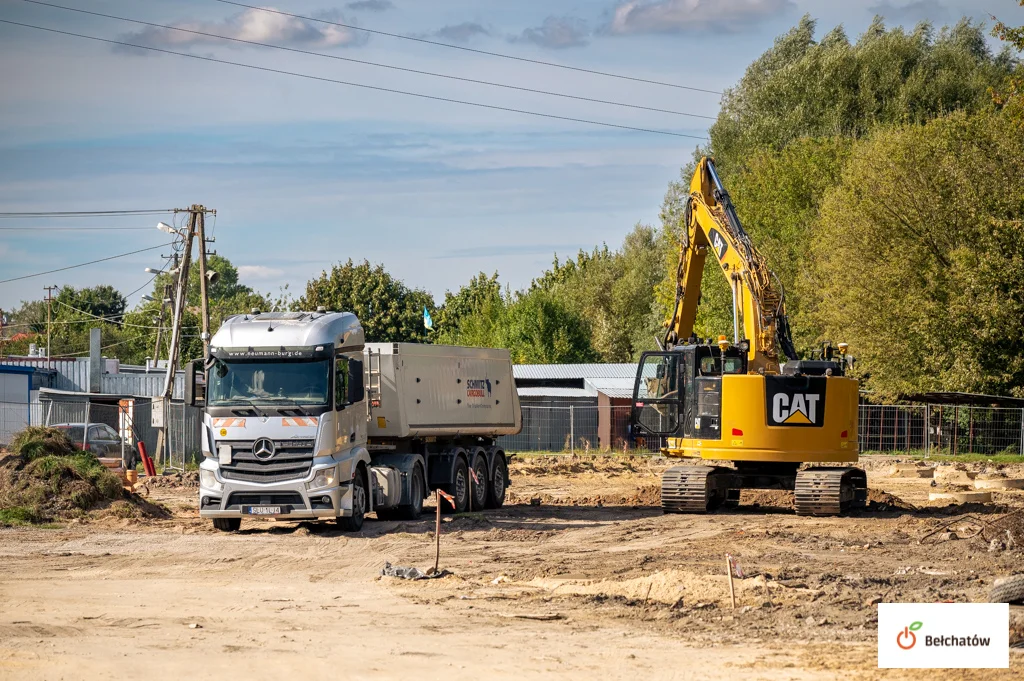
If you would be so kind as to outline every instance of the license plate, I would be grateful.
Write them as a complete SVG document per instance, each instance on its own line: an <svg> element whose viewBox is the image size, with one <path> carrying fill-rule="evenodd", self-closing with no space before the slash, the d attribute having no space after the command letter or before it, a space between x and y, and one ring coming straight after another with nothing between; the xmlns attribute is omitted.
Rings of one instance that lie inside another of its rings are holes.
<svg viewBox="0 0 1024 681"><path fill-rule="evenodd" d="M249 506L244 508L244 513L251 515L280 515L288 512L289 508L280 506Z"/></svg>

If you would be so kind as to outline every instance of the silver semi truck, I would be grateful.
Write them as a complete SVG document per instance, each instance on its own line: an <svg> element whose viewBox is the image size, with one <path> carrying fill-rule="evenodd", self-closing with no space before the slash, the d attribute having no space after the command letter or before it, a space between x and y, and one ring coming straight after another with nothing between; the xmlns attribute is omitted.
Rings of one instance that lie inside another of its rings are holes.
<svg viewBox="0 0 1024 681"><path fill-rule="evenodd" d="M214 335L206 362L191 362L186 373L186 402L204 406L199 502L200 513L222 531L237 531L243 518L257 516L300 520L335 518L344 530L359 531L367 513L376 512L378 518L416 518L427 496L438 487L454 498L453 511L501 507L509 484L507 458L495 438L521 431L521 412L507 350L399 343L364 343L364 332L355 314L320 311L254 314L231 317Z"/></svg>

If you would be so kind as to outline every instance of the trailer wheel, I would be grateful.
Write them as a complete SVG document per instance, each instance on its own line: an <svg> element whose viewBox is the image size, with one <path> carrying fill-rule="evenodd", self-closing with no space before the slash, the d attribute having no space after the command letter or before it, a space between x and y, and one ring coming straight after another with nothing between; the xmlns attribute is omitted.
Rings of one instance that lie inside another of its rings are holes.
<svg viewBox="0 0 1024 681"><path fill-rule="evenodd" d="M240 529L241 518L213 518L213 524L214 528L223 532L232 532Z"/></svg>
<svg viewBox="0 0 1024 681"><path fill-rule="evenodd" d="M487 508L502 508L505 500L507 485L507 466L504 453L500 451L495 454L493 467L488 492Z"/></svg>
<svg viewBox="0 0 1024 681"><path fill-rule="evenodd" d="M410 482L411 503L399 506L393 509L382 509L377 511L377 517L381 520L417 520L422 513L425 494L425 479L421 466L417 463L414 467Z"/></svg>
<svg viewBox="0 0 1024 681"><path fill-rule="evenodd" d="M453 469L453 474L451 483L443 487L444 491L455 499L454 506L446 500L442 500L444 510L448 512L461 513L465 512L469 504L468 467L464 458L460 456L456 460Z"/></svg>
<svg viewBox="0 0 1024 681"><path fill-rule="evenodd" d="M996 580L990 594L990 602L999 603L1024 604L1024 574L1019 574Z"/></svg>
<svg viewBox="0 0 1024 681"><path fill-rule="evenodd" d="M368 500L366 486L365 469L360 466L355 477L352 481L352 515L347 517L338 517L337 522L342 531L351 532L358 532L362 528L366 513Z"/></svg>
<svg viewBox="0 0 1024 681"><path fill-rule="evenodd" d="M479 454L475 457L472 470L476 475L476 479L472 481L472 510L479 511L488 507L487 503L490 494L488 480L487 461L484 453L482 449Z"/></svg>

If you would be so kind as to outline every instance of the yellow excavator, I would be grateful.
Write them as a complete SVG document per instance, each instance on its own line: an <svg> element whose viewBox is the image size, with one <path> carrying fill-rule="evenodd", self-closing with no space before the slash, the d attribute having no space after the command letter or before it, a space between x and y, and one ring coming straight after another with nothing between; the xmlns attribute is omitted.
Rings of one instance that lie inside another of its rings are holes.
<svg viewBox="0 0 1024 681"><path fill-rule="evenodd" d="M787 320L783 288L745 232L710 157L700 161L692 179L685 209L675 304L661 351L641 355L634 391L632 422L635 433L667 438L663 453L675 457L697 457L720 465L684 465L668 468L661 478L662 509L667 513L700 513L739 503L741 489L793 489L795 509L799 515L833 515L866 505L866 472L847 465L858 461L858 381L845 375L851 362L846 344L826 344L809 359L798 359ZM733 337L701 340L693 335L705 262L710 251L731 287L733 304Z"/></svg>

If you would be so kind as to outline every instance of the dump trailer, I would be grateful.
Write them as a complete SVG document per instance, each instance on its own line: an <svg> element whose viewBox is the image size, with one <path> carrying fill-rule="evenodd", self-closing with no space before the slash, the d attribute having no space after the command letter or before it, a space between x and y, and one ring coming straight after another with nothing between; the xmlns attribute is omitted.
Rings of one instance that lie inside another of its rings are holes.
<svg viewBox="0 0 1024 681"><path fill-rule="evenodd" d="M199 502L200 513L222 531L237 531L243 518L335 519L344 530L359 531L367 514L374 511L379 519L414 519L421 513L424 499L437 488L454 500L445 503L452 511L501 507L509 484L508 459L496 438L521 431L521 412L507 350L404 343L364 343L363 329L355 314L321 310L313 312L255 313L228 318L211 340L208 358L187 365L186 402L204 407Z"/></svg>

